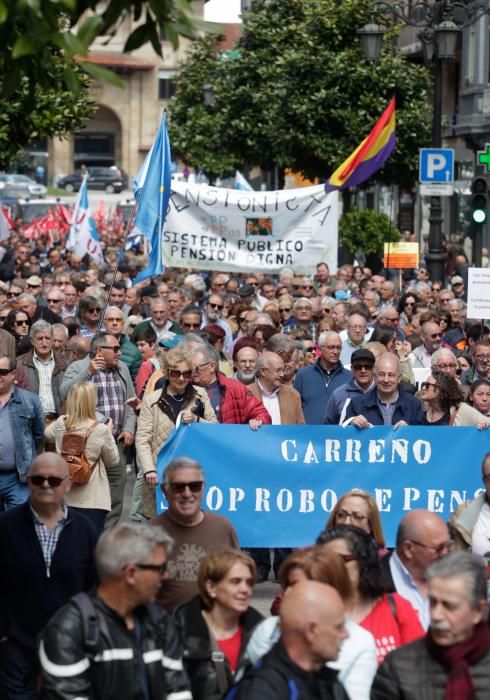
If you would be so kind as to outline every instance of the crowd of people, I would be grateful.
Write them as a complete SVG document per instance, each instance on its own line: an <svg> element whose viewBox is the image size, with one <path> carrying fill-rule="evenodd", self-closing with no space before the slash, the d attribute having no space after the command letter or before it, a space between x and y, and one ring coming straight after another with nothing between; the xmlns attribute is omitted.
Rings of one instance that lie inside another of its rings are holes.
<svg viewBox="0 0 490 700"><path fill-rule="evenodd" d="M401 289L388 275L345 264L334 273L321 261L313 274L302 276L287 268L276 275L173 270L134 286L135 267L108 260L104 271L40 240L11 242L0 261L0 512L0 697L9 700L99 698L194 700L290 698L460 700L485 697L490 679L490 633L487 620L487 562L490 557L490 452L482 458L482 494L460 506L447 524L435 513L417 509L401 516L394 550L386 548L381 515L373 496L355 488L339 498L317 540L298 550L257 548L244 551L231 521L202 507L206 484L203 465L187 456L174 459L159 476L156 459L177 425L199 422L249 425L251 440L259 439L264 425L337 425L354 432L377 425L468 426L484 431L490 424L490 328L480 319L466 318L467 261L458 255L447 285L431 279L423 266L404 276ZM254 585L277 578L281 589L266 620L251 605ZM122 518L128 476L135 475L128 515ZM160 514L155 507L160 491L168 507ZM247 455L230 469L247 469Z"/></svg>

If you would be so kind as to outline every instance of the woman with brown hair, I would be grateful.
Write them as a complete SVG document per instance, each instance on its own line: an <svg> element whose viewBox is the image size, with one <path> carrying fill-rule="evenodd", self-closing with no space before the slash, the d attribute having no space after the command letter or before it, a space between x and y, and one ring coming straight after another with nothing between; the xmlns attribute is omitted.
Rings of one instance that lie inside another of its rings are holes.
<svg viewBox="0 0 490 700"><path fill-rule="evenodd" d="M372 536L378 550L384 550L385 546L385 540L383 532L379 510L375 500L370 494L359 489L353 489L340 497L335 505L325 526L326 530L330 530L335 526L348 524L361 528L367 532Z"/></svg>
<svg viewBox="0 0 490 700"><path fill-rule="evenodd" d="M490 425L490 418L485 416L473 407L467 404L461 387L457 380L450 374L433 368L431 373L421 385L421 398L426 407L425 416L427 425L472 426L484 429Z"/></svg>
<svg viewBox="0 0 490 700"><path fill-rule="evenodd" d="M143 477L141 492L141 513L146 519L155 516L155 488L158 482L156 463L158 455L177 422L188 424L199 421L216 423L217 419L209 401L206 390L192 384L192 360L178 347L171 350L163 356L163 361L166 377L161 379L162 387L144 396L140 409L135 440L136 454Z"/></svg>
<svg viewBox="0 0 490 700"><path fill-rule="evenodd" d="M244 664L244 653L253 630L263 617L250 605L252 590L256 580L255 562L243 552L229 548L224 548L205 557L200 564L198 574L199 594L175 610L174 615L182 635L184 667L191 682L193 700L218 700L222 698L232 683L236 673Z"/></svg>
<svg viewBox="0 0 490 700"><path fill-rule="evenodd" d="M370 687L377 669L375 644L372 635L349 619L353 590L347 569L342 557L320 545L297 551L288 556L281 566L279 573L279 580L286 596L290 588L300 581L310 580L322 582L335 588L344 601L346 612L346 625L349 635L342 645L339 656L335 662L329 662L328 666L339 671L339 679L344 686L351 700L369 700ZM280 636L280 624L279 617L271 616L258 625L251 638L246 651L247 659L253 663L267 653Z"/></svg>

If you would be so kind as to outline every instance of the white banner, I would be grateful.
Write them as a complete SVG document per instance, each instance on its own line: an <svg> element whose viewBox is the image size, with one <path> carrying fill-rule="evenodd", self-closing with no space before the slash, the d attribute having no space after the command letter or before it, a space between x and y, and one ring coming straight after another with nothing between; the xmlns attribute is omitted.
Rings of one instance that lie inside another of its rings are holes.
<svg viewBox="0 0 490 700"><path fill-rule="evenodd" d="M163 252L165 266L234 272L278 272L284 267L292 267L297 274L311 272L319 261L326 262L332 270L337 268L338 222L338 192L326 194L323 185L289 190L262 192L250 192L172 181L172 191L163 236Z"/></svg>
<svg viewBox="0 0 490 700"><path fill-rule="evenodd" d="M473 319L490 319L490 268L470 268L468 270L468 298L467 317Z"/></svg>

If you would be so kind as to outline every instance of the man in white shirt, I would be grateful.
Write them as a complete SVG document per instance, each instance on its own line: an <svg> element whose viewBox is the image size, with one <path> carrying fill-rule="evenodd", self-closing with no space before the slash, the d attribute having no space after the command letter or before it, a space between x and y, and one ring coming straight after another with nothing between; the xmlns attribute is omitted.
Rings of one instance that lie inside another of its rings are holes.
<svg viewBox="0 0 490 700"><path fill-rule="evenodd" d="M428 321L422 324L421 333L423 344L411 352L409 356L410 361L413 368L431 368L431 359L434 352L440 348L442 336L442 332L440 326L434 321Z"/></svg>

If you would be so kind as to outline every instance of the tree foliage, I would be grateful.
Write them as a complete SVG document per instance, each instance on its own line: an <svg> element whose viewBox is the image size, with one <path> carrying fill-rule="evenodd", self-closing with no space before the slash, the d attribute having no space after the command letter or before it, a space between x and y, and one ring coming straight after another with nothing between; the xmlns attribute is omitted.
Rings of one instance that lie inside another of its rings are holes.
<svg viewBox="0 0 490 700"><path fill-rule="evenodd" d="M249 12L244 14L243 35L237 51L231 58L219 51L217 40L205 39L195 44L179 75L176 97L171 105L171 135L173 152L186 158L189 163L213 175L230 175L235 168L245 165L259 165L269 170L274 164L291 168L308 176L326 178L344 160L368 133L395 93L397 106L397 150L379 176L380 180L407 184L413 181L420 146L430 141L430 111L427 107L430 74L425 66L415 65L393 50L393 43L386 44L379 63L369 63L363 59L357 30L368 21L368 4L363 0L268 0L255 0ZM202 88L207 84L213 89L214 105L204 105Z"/></svg>
<svg viewBox="0 0 490 700"><path fill-rule="evenodd" d="M391 222L388 216L383 213L378 213L371 209L362 209L352 208L349 212L342 215L339 224L339 242L351 252L356 253L360 251L367 255L371 253L382 253L384 242L397 242L400 237L400 232Z"/></svg>

